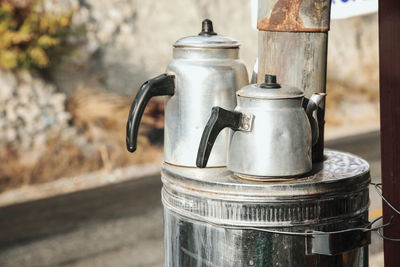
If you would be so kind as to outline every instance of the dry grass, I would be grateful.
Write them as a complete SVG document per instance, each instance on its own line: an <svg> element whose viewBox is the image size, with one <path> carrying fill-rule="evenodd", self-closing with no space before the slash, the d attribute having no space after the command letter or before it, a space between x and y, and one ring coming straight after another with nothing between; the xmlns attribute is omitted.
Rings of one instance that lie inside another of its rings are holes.
<svg viewBox="0 0 400 267"><path fill-rule="evenodd" d="M96 93L86 90L79 90L69 102L69 109L73 118L73 123L85 136L89 141L96 145L101 155L104 167L111 168L152 161L154 160L154 156L159 154L160 149L150 145L146 136L152 128L163 128L164 117L163 116L163 104L160 102L152 101L147 107L139 130L138 149L134 154L127 152L125 143L126 127L126 121L133 98L122 97L107 93Z"/></svg>
<svg viewBox="0 0 400 267"><path fill-rule="evenodd" d="M25 163L21 161L19 155L11 149L6 149L0 153L0 159L4 164L0 164L0 192L24 185L45 182L101 169L108 171L114 168L134 164L156 162L161 159L161 148L151 145L146 135L154 128L162 128L164 120L163 115L163 103L155 101L151 102L145 112L139 132L138 149L134 154L127 152L125 142L126 121L132 98L117 96L113 94L91 90L79 89L75 95L68 101L68 109L72 115L72 125L78 130L78 134L68 138L57 136L49 139L43 153L35 162ZM77 142L76 137L85 140L84 144Z"/></svg>

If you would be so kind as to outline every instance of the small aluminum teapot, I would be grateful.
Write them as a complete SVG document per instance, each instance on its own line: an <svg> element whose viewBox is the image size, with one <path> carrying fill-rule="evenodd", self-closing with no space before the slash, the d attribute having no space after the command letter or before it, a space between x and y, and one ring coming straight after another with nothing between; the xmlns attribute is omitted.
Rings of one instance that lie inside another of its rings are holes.
<svg viewBox="0 0 400 267"><path fill-rule="evenodd" d="M245 178L254 179L270 177L284 177L297 176L311 171L312 165L311 148L318 140L318 125L313 115L319 104L325 97L324 93L313 94L309 100L306 112L302 106L304 95L302 91L294 87L287 86L276 83L276 76L266 74L265 83L248 85L237 92L237 98L238 104L233 112L219 107L213 107L211 116L204 130L198 151L196 164L200 169L205 167L214 142L221 130L228 127L234 131L231 139L228 158L228 169L237 175Z"/></svg>
<svg viewBox="0 0 400 267"><path fill-rule="evenodd" d="M158 96L166 96L165 104L164 155L164 161L171 164L189 167L195 167L196 155L200 138L211 112L211 108L217 105L232 111L236 105L236 99L235 94L237 90L248 84L248 75L245 65L239 58L239 43L232 38L219 35L213 31L213 26L211 21L207 19L202 22L202 30L198 35L181 38L174 45L173 58L168 65L166 73L149 80L142 85L132 104L127 123L126 143L128 151L132 152L136 151L139 124L145 108L151 97ZM231 132L226 128L215 142L215 147L210 156L209 167L226 166L228 145Z"/></svg>

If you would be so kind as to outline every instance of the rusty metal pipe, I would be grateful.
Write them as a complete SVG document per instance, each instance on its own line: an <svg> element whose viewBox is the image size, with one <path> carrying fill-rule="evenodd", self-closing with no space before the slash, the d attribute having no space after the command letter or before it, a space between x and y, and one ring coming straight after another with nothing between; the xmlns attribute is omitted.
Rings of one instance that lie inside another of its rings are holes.
<svg viewBox="0 0 400 267"><path fill-rule="evenodd" d="M257 29L264 31L302 32L326 32L329 30L330 18L330 10L331 0L259 0Z"/></svg>

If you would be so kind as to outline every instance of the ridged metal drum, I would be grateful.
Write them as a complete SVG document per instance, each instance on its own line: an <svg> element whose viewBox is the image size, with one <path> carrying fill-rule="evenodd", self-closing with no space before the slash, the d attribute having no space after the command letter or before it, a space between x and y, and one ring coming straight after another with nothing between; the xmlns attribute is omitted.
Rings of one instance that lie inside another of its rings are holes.
<svg viewBox="0 0 400 267"><path fill-rule="evenodd" d="M369 190L368 185L370 181L369 166L367 162L351 154L333 151L325 151L325 160L314 166L313 171L307 177L288 180L282 179L265 182L249 181L236 177L224 168L212 168L200 169L177 167L164 163L162 174L163 183L162 198L164 206L165 266L171 267L204 266L284 266L292 267L313 266L368 266L368 245L371 238L362 231L341 231L346 229L365 227L368 223Z"/></svg>

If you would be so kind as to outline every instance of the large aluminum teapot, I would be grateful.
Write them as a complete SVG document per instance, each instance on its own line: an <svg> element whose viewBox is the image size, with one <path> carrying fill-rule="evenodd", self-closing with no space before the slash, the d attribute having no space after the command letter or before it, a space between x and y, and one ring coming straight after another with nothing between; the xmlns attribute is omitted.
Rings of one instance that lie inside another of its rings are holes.
<svg viewBox="0 0 400 267"><path fill-rule="evenodd" d="M276 76L266 74L265 83L248 85L237 92L238 104L234 111L229 111L219 107L213 107L211 116L204 130L199 147L196 165L201 168L205 167L214 142L221 130L228 127L234 131L230 145L228 161L228 169L240 176L251 179L270 177L284 177L301 175L312 170L311 148L318 140L318 125L313 116L314 112L325 95L321 93L312 95L309 100L306 112L302 106L304 95L302 91L294 87L287 86L276 83Z"/></svg>
<svg viewBox="0 0 400 267"><path fill-rule="evenodd" d="M128 151L133 153L136 149L139 124L146 105L151 97L165 95L165 118L164 141L164 160L168 163L181 166L195 167L196 155L200 138L211 112L212 106L219 106L232 111L236 105L236 99L235 94L237 90L248 84L248 75L245 65L239 58L239 43L232 38L221 36L214 32L212 22L207 19L202 22L202 30L198 35L183 38L174 43L173 58L167 68L167 72L144 83L140 89L131 107L127 124L127 135L126 142ZM214 150L209 157L209 166L226 166L228 144L231 132L227 129L222 132L215 142Z"/></svg>

